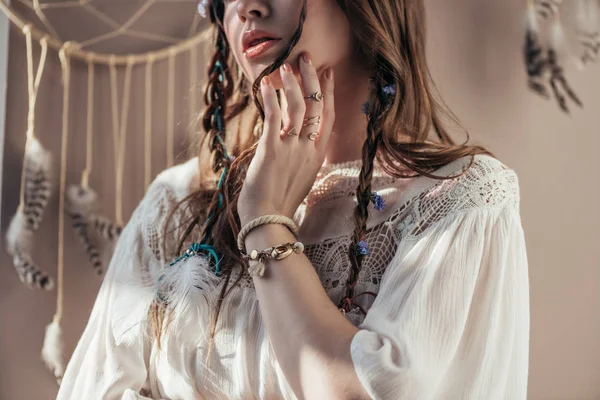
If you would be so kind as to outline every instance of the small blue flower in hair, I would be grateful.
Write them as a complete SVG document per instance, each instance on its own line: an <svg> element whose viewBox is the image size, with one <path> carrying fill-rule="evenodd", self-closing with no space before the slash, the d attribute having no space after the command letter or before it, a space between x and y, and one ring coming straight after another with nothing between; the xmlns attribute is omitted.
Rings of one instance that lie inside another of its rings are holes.
<svg viewBox="0 0 600 400"><path fill-rule="evenodd" d="M391 83L393 84L384 85L382 88L382 92L387 95L390 96L392 96L396 94L396 87L395 83Z"/></svg>
<svg viewBox="0 0 600 400"><path fill-rule="evenodd" d="M206 18L208 15L208 9L210 5L211 0L201 0L198 4L197 8L198 12L198 13L201 17Z"/></svg>
<svg viewBox="0 0 600 400"><path fill-rule="evenodd" d="M369 249L367 242L364 240L362 240L358 242L355 249L357 254L360 255L369 255L370 252Z"/></svg>
<svg viewBox="0 0 600 400"><path fill-rule="evenodd" d="M366 102L362 104L362 108L361 109L364 114L369 114L370 105L368 101L366 101Z"/></svg>
<svg viewBox="0 0 600 400"><path fill-rule="evenodd" d="M383 211L385 207L385 201L382 196L380 196L377 192L373 191L371 194L370 199L374 205L375 209L378 211Z"/></svg>

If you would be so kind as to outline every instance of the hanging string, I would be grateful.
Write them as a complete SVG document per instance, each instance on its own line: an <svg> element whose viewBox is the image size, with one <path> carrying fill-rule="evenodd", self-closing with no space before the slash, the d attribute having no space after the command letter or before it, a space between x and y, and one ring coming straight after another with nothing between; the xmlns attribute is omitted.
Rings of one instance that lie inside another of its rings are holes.
<svg viewBox="0 0 600 400"><path fill-rule="evenodd" d="M144 151L144 163L145 189L147 189L151 182L151 133L152 115L151 111L152 101L152 75L154 58L150 57L146 65L145 82L145 128Z"/></svg>
<svg viewBox="0 0 600 400"><path fill-rule="evenodd" d="M115 57L113 54L108 65L110 74L110 103L112 112L113 138L113 153L115 168L115 182L118 182L118 171L117 167L119 156L119 100L117 90L117 69L115 65ZM119 197L117 192L115 189L115 215L117 215L117 224L120 215L119 206Z"/></svg>
<svg viewBox="0 0 600 400"><path fill-rule="evenodd" d="M41 52L35 77L33 73L33 61L32 38L31 25L26 25L23 30L25 34L26 38L27 66L28 78L28 112L25 151L23 159L21 181L19 211L23 211L25 204L25 189L26 173L28 161L27 154L32 141L35 140L35 108L39 86L44 69L47 56L47 35L40 40Z"/></svg>
<svg viewBox="0 0 600 400"><path fill-rule="evenodd" d="M114 63L110 63L110 68L113 129L113 145L115 157L115 180L116 184L115 191L115 206L116 222L118 226L123 226L122 201L123 172L124 170L124 159L126 143L127 122L131 82L131 73L133 62L126 65L124 84L123 96L121 104L121 113L119 119L118 102L117 71Z"/></svg>
<svg viewBox="0 0 600 400"><path fill-rule="evenodd" d="M82 173L81 182L81 186L88 189L89 183L89 177L92 171L93 159L92 147L93 143L93 121L94 99L94 64L88 59L88 82L87 105L86 141L86 167Z"/></svg>
<svg viewBox="0 0 600 400"><path fill-rule="evenodd" d="M189 85L191 89L189 104L189 120L192 121L196 112L197 102L197 51L196 47L190 48L190 68Z"/></svg>
<svg viewBox="0 0 600 400"><path fill-rule="evenodd" d="M167 143L166 147L167 155L167 167L173 166L174 121L174 85L175 63L175 52L173 51L169 54L168 63L168 77L167 110Z"/></svg>
<svg viewBox="0 0 600 400"><path fill-rule="evenodd" d="M69 122L69 104L70 82L70 60L66 53L67 49L72 46L72 42L65 42L64 46L60 49L59 54L62 69L63 87L62 133L61 138L61 156L59 202L58 233L58 250L57 273L57 307L54 319L55 323L59 323L62 317L64 261L64 225L65 203L66 172L67 164L67 150Z"/></svg>

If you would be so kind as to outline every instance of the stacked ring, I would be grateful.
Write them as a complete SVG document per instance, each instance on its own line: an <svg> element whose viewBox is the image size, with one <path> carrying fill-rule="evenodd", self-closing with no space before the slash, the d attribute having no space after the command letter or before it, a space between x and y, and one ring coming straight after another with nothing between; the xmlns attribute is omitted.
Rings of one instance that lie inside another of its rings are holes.
<svg viewBox="0 0 600 400"><path fill-rule="evenodd" d="M321 116L317 115L319 116L316 116L308 117L304 119L302 127L305 127L317 125L321 122L320 121ZM318 136L317 132L316 131L311 133L308 136L309 140L315 141ZM313 122L311 122L315 120L317 121Z"/></svg>

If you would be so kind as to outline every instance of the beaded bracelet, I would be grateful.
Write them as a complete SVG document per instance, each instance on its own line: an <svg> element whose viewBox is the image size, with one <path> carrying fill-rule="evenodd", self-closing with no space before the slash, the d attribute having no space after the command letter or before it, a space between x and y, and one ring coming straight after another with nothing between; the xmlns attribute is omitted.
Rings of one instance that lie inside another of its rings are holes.
<svg viewBox="0 0 600 400"><path fill-rule="evenodd" d="M304 244L298 241L299 242L280 244L260 251L256 250L252 250L249 255L242 255L243 259L251 260L255 262L248 269L250 276L257 276L261 277L264 275L265 267L265 260L270 258L276 260L280 260L288 257L293 252L299 254L304 251Z"/></svg>

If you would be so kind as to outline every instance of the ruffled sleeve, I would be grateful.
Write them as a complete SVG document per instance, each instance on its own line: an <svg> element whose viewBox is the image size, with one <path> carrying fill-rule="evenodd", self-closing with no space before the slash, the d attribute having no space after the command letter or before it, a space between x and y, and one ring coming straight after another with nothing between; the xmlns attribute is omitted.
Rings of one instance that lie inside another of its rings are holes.
<svg viewBox="0 0 600 400"><path fill-rule="evenodd" d="M146 315L153 296L153 290L149 280L149 269L154 263L152 253L144 237L144 226L148 220L148 209L156 205L152 198L159 195L161 188L154 185L150 189L123 230L118 240L106 274L96 299L86 327L67 366L57 397L58 400L108 399L150 399L142 394L149 393L148 368L151 343Z"/></svg>
<svg viewBox="0 0 600 400"><path fill-rule="evenodd" d="M394 257L384 273L378 295L351 343L351 355L359 380L372 398L379 399L487 399L525 399L527 386L529 329L529 297L528 266L524 234L519 213L518 198L509 198L496 204L484 201L481 205L464 207L428 225L419 235L400 242Z"/></svg>

